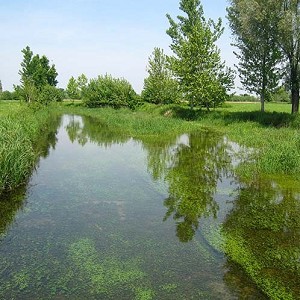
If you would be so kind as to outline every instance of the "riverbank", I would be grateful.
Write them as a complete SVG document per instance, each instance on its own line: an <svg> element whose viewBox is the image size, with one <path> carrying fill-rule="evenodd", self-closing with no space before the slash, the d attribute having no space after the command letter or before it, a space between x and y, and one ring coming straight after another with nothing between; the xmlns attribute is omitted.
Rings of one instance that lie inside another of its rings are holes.
<svg viewBox="0 0 300 300"><path fill-rule="evenodd" d="M208 113L206 111L196 110L192 111L187 107L173 105L157 106L146 104L141 107L136 111L132 112L124 109L114 110L110 108L100 109L89 109L68 103L62 107L63 112L87 115L100 119L109 126L114 128L118 128L129 135L133 136L148 135L166 135L184 131L188 132L205 128L224 134L231 140L243 146L254 149L247 161L240 165L241 170L240 174L249 179L253 176L260 174L283 175L295 177L300 173L300 138L299 134L300 124L300 117L291 115L289 104L268 103L266 106L266 113L260 113L260 103L227 103L222 107Z"/></svg>
<svg viewBox="0 0 300 300"><path fill-rule="evenodd" d="M54 110L49 108L35 109L31 108L24 104L17 102L0 101L0 194L5 191L9 191L26 182L35 166L39 157L47 154L47 147L44 146L49 142L51 136L53 137L56 125L52 126L53 122Z"/></svg>

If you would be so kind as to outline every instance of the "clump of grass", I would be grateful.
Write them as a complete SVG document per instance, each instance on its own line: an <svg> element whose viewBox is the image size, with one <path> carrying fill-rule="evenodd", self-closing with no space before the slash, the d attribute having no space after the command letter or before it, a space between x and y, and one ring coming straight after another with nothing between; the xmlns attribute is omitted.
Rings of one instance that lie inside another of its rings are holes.
<svg viewBox="0 0 300 300"><path fill-rule="evenodd" d="M259 169L266 173L286 174L295 175L300 173L300 138L298 135L294 135L288 134L289 138L280 139L279 136L275 137L272 137L267 146L260 152L260 156L258 158L258 163Z"/></svg>
<svg viewBox="0 0 300 300"><path fill-rule="evenodd" d="M40 109L35 111L24 105L17 104L14 106L6 106L8 109L4 111L0 112L1 119L0 120L0 194L4 191L13 189L26 181L35 165L38 156L37 149L41 135L44 134L48 127L50 116L50 109Z"/></svg>
<svg viewBox="0 0 300 300"><path fill-rule="evenodd" d="M22 182L27 178L30 172L34 165L35 157L31 141L28 135L24 134L24 130L23 126L14 119L8 117L1 120L0 125L0 191L6 189L11 189Z"/></svg>

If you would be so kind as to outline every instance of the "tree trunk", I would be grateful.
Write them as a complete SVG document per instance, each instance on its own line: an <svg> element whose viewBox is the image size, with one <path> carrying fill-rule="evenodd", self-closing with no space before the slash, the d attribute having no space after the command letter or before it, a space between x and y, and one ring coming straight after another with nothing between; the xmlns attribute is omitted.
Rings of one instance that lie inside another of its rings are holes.
<svg viewBox="0 0 300 300"><path fill-rule="evenodd" d="M292 114L298 113L299 111L299 83L298 70L298 66L292 66L291 69L291 92L292 110Z"/></svg>
<svg viewBox="0 0 300 300"><path fill-rule="evenodd" d="M261 105L261 112L264 113L265 111L265 97L264 92L263 92L260 97Z"/></svg>

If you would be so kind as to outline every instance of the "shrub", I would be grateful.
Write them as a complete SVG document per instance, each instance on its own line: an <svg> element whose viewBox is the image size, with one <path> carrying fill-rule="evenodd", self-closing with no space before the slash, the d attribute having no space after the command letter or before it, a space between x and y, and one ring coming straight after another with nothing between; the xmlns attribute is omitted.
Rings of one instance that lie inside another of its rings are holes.
<svg viewBox="0 0 300 300"><path fill-rule="evenodd" d="M259 99L253 96L246 94L242 95L231 95L229 101L236 102L259 102Z"/></svg>
<svg viewBox="0 0 300 300"><path fill-rule="evenodd" d="M274 92L271 96L271 101L278 102L284 102L289 103L291 100L289 92L287 92L283 87L279 87L276 92Z"/></svg>
<svg viewBox="0 0 300 300"><path fill-rule="evenodd" d="M0 100L17 100L19 99L17 94L16 92L4 91L1 93L0 94Z"/></svg>
<svg viewBox="0 0 300 300"><path fill-rule="evenodd" d="M86 106L91 107L97 107L110 106L115 108L126 107L133 109L137 106L139 98L132 87L130 83L126 80L122 78L114 78L108 74L104 76L98 76L98 78L91 80L83 92L83 100Z"/></svg>
<svg viewBox="0 0 300 300"><path fill-rule="evenodd" d="M64 93L61 89L57 89L56 87L49 85L47 85L43 87L41 92L38 97L38 102L42 104L47 105L51 102L60 102L62 101L64 97Z"/></svg>

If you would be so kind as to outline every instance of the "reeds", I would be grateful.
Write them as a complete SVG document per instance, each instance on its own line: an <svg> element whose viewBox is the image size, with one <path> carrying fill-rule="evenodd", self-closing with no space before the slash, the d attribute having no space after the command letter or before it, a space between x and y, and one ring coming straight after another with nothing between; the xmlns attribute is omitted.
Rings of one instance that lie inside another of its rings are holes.
<svg viewBox="0 0 300 300"><path fill-rule="evenodd" d="M37 160L38 154L35 149L35 147L44 129L46 128L49 121L49 110L43 109L35 111L22 104L21 106L13 107L10 113L6 111L0 115L0 194L6 190L11 190L25 182L27 180L33 169Z"/></svg>

